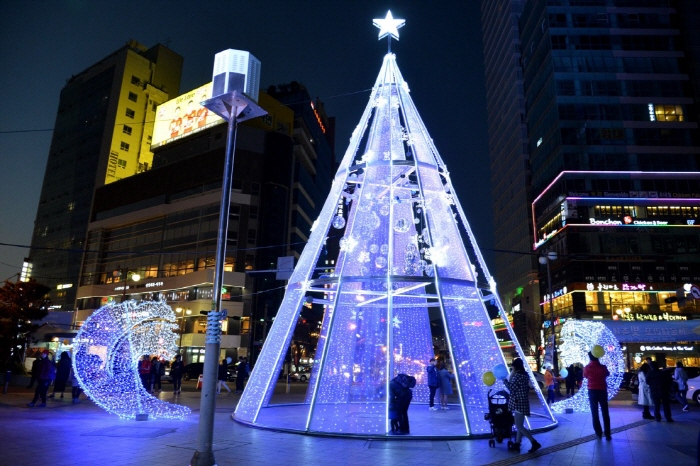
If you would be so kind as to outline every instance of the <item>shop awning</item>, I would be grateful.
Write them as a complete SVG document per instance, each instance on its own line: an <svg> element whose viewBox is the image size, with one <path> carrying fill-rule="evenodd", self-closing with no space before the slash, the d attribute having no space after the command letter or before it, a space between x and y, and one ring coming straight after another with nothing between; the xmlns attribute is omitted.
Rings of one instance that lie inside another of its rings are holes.
<svg viewBox="0 0 700 466"><path fill-rule="evenodd" d="M621 343L649 343L678 342L700 342L700 320L692 321L658 321L654 322L624 321L618 321L606 320L601 322L607 326Z"/></svg>

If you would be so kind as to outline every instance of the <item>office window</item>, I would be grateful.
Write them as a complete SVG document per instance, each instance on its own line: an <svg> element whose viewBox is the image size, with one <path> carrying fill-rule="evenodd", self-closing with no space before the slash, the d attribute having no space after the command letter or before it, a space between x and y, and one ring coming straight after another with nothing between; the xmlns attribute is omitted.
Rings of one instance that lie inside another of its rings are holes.
<svg viewBox="0 0 700 466"><path fill-rule="evenodd" d="M124 151L129 151L129 144L125 142L122 141L120 145L120 149Z"/></svg>
<svg viewBox="0 0 700 466"><path fill-rule="evenodd" d="M126 160L122 159L118 159L118 166L122 168L126 168L127 163Z"/></svg>
<svg viewBox="0 0 700 466"><path fill-rule="evenodd" d="M249 218L252 219L257 219L258 217L258 206L251 205L250 207Z"/></svg>
<svg viewBox="0 0 700 466"><path fill-rule="evenodd" d="M128 117L133 119L135 116L135 111L131 109L127 108L125 114Z"/></svg>
<svg viewBox="0 0 700 466"><path fill-rule="evenodd" d="M129 92L128 97L129 100L135 102L137 102L138 98L137 94L133 93L134 92Z"/></svg>
<svg viewBox="0 0 700 466"><path fill-rule="evenodd" d="M684 121L683 112L683 108L679 105L655 105L654 109L656 116L656 121Z"/></svg>
<svg viewBox="0 0 700 466"><path fill-rule="evenodd" d="M123 133L129 135L133 134L132 133L132 127L128 126L129 125L124 125L123 128Z"/></svg>

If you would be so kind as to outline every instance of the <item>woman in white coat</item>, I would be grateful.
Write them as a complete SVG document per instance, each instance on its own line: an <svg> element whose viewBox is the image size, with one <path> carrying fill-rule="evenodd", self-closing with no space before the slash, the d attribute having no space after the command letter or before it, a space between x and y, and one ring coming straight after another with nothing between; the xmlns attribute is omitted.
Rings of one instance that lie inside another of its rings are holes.
<svg viewBox="0 0 700 466"><path fill-rule="evenodd" d="M646 380L646 376L650 369L649 364L645 363L639 368L638 375L638 387L639 391L638 398L638 404L643 406L643 419L654 419L650 412L650 407L654 405L652 396L651 395L651 390Z"/></svg>

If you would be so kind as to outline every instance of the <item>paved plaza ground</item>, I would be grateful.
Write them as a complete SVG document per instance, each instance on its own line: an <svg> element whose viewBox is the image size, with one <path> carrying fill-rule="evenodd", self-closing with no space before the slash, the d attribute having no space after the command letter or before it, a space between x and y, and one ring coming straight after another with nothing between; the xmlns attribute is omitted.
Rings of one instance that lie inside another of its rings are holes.
<svg viewBox="0 0 700 466"><path fill-rule="evenodd" d="M642 421L640 410L627 391L622 391L611 404L613 441L599 440L593 435L590 414L558 414L558 428L535 435L543 448L534 454L528 454L529 442L523 439L523 454L507 451L505 443L489 448L487 440L420 440L404 437L388 440L353 439L291 434L245 427L230 419L239 397L233 393L218 395L215 424L214 450L218 465L384 465L512 465L576 465L695 466L699 464L697 446L700 429L700 406L692 405L690 412L682 412L678 404L672 405L676 423ZM143 422L123 420L107 413L84 398L81 404L72 404L69 395L64 399L50 400L46 408L30 408L26 406L34 391L11 385L7 394L0 394L0 466L33 465L69 466L164 465L188 465L196 446L200 397L192 380L183 384L183 393L176 399L167 383L159 396L165 400L177 400L193 409L192 415L183 420L150 420ZM292 384L291 394L286 394L284 385L279 384L277 399L293 402L303 399L304 383ZM412 404L409 413L428 408L424 405ZM435 411L429 413L437 417L448 412Z"/></svg>

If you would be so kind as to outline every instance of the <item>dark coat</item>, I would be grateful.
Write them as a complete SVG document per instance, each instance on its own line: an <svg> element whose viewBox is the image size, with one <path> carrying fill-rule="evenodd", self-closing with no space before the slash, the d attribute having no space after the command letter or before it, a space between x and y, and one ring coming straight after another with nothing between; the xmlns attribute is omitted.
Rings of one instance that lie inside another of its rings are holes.
<svg viewBox="0 0 700 466"><path fill-rule="evenodd" d="M171 371L170 373L172 378L180 378L183 376L184 364L181 360L175 360L171 365Z"/></svg>
<svg viewBox="0 0 700 466"><path fill-rule="evenodd" d="M227 380L227 364L223 363L219 365L218 372L218 380L225 381Z"/></svg>
<svg viewBox="0 0 700 466"><path fill-rule="evenodd" d="M673 381L671 372L652 368L646 375L646 380L651 390L653 397L658 397L662 394L670 394L672 387Z"/></svg>

